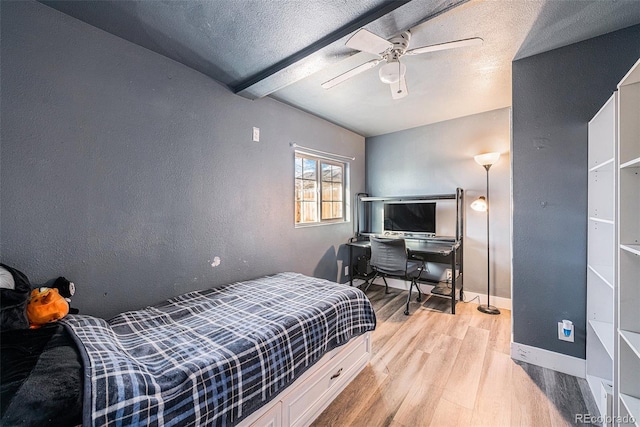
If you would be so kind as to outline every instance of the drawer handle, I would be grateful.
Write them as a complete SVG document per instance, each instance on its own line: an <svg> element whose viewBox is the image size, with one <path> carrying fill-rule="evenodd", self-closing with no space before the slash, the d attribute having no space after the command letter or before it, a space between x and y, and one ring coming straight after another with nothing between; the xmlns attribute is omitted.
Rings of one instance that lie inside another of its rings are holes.
<svg viewBox="0 0 640 427"><path fill-rule="evenodd" d="M341 374L343 370L343 368L340 368L337 372L330 377L330 380L332 380L339 377Z"/></svg>

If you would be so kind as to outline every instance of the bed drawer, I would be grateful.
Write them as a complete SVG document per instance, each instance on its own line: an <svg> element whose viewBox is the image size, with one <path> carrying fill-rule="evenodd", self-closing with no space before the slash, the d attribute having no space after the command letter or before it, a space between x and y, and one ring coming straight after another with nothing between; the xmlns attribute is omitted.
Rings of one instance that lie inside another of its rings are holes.
<svg viewBox="0 0 640 427"><path fill-rule="evenodd" d="M362 336L356 339L323 366L306 381L292 390L282 402L283 420L283 426L304 426L310 424L346 386L369 361L370 352L369 337Z"/></svg>
<svg viewBox="0 0 640 427"><path fill-rule="evenodd" d="M278 401L265 413L261 416L256 421L251 424L251 427L282 427L282 403Z"/></svg>
<svg viewBox="0 0 640 427"><path fill-rule="evenodd" d="M311 423L367 364L370 358L371 346L371 333L369 332L354 339L349 343L332 351L326 355L272 401L240 423L238 427L274 427L305 426Z"/></svg>

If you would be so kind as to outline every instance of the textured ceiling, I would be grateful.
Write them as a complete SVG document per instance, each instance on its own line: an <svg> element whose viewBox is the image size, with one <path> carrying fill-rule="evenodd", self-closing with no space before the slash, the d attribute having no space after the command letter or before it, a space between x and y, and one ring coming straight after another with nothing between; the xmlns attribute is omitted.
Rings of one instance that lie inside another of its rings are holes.
<svg viewBox="0 0 640 427"><path fill-rule="evenodd" d="M45 4L118 36L180 62L213 78L240 95L252 98L268 95L366 136L382 134L511 106L511 60L536 54L640 23L640 0L595 1L581 0L514 0L510 1L422 0L388 2L381 0L239 0L135 1L131 0L41 1ZM378 79L377 69L367 71L329 90L321 89L320 83L375 57L346 48L345 41L360 25L386 39L408 28L412 31L411 48L473 37L484 38L483 46L455 49L404 58L409 96L398 100L391 99L389 88Z"/></svg>

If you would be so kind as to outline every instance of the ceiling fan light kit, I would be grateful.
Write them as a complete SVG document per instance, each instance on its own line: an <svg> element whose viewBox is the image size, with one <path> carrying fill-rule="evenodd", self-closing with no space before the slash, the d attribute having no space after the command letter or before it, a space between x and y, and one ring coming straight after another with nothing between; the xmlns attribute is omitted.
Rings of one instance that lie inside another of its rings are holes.
<svg viewBox="0 0 640 427"><path fill-rule="evenodd" d="M406 72L406 65L400 62L400 58L404 55L415 55L442 50L482 44L483 40L479 38L466 39L420 47L408 50L411 37L410 31L405 31L389 40L384 39L362 28L358 31L346 42L346 46L356 50L373 54L378 57L345 72L321 84L324 89L329 89L367 70L375 67L381 62L386 62L379 70L379 77L382 82L390 85L392 99L398 99L407 96L408 92L405 76Z"/></svg>
<svg viewBox="0 0 640 427"><path fill-rule="evenodd" d="M398 83L399 80L405 76L406 70L406 66L398 60L392 60L383 65L379 70L379 75L380 79L383 83L390 84Z"/></svg>

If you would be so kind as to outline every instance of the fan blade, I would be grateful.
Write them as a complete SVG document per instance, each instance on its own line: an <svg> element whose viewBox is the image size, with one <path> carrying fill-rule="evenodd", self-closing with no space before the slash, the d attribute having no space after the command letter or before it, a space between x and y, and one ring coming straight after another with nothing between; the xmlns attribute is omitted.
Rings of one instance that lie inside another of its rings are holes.
<svg viewBox="0 0 640 427"><path fill-rule="evenodd" d="M381 59L374 59L358 66L323 83L321 85L324 89L328 89L333 87L343 82L352 77L376 66L383 60Z"/></svg>
<svg viewBox="0 0 640 427"><path fill-rule="evenodd" d="M379 55L389 48L393 46L393 44L379 36L372 33L364 29L359 29L346 43L347 47L369 53Z"/></svg>
<svg viewBox="0 0 640 427"><path fill-rule="evenodd" d="M400 80L396 83L393 83L389 85L391 89L392 97L394 99L399 99L403 98L408 95L408 89L406 83L405 77L401 76Z"/></svg>
<svg viewBox="0 0 640 427"><path fill-rule="evenodd" d="M461 40L426 46L411 49L405 52L405 55L414 55L437 51L456 48L469 46L480 45L483 43L483 39L479 38L470 38Z"/></svg>

